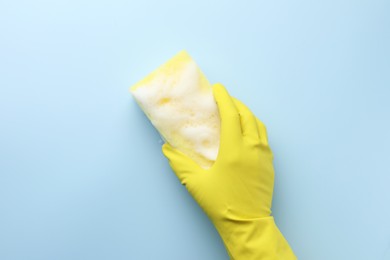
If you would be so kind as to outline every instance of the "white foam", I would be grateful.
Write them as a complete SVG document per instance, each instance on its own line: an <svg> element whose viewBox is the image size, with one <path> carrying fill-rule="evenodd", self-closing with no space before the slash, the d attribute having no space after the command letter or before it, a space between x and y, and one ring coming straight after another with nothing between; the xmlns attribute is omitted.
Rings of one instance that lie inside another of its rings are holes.
<svg viewBox="0 0 390 260"><path fill-rule="evenodd" d="M201 73L194 61L190 60L178 69L169 74L163 73L157 73L152 79L132 90L132 93L143 110L164 139L173 146L179 149L205 168L210 167L217 157L219 147L220 121L217 107L212 92L211 85L203 86L201 80Z"/></svg>

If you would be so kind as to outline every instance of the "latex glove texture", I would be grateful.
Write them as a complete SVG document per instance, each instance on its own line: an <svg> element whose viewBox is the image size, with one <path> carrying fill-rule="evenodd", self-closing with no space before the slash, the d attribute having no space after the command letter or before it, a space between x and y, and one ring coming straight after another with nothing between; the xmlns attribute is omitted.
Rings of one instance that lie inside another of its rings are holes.
<svg viewBox="0 0 390 260"><path fill-rule="evenodd" d="M217 159L210 169L204 169L178 150L167 143L163 145L162 149L176 175L189 192L208 216L221 236L231 258L248 260L253 259L296 259L290 247L276 226L271 214L272 198L274 182L273 154L268 143L266 128L242 102L230 96L224 87L220 84L215 84L213 88L214 97L218 106L221 122L220 148Z"/></svg>

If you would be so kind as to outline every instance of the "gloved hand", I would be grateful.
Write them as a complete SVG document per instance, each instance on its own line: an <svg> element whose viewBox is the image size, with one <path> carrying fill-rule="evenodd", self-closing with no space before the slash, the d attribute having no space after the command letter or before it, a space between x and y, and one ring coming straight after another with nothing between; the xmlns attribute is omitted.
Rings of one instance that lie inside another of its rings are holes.
<svg viewBox="0 0 390 260"><path fill-rule="evenodd" d="M230 96L221 84L215 84L212 89L218 106L221 122L220 148L218 156L212 167L206 170L202 168L184 154L167 143L163 145L162 149L176 175L214 224L222 239L231 259L241 260L262 259L280 259L287 260L296 258L288 244L278 229L271 214L271 208L274 180L273 155L268 143L265 126L252 113L244 104Z"/></svg>

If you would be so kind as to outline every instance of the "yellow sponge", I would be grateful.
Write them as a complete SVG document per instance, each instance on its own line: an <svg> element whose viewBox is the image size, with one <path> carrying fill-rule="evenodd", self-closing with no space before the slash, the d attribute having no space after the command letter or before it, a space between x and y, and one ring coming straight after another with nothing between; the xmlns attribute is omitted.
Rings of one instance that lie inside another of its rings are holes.
<svg viewBox="0 0 390 260"><path fill-rule="evenodd" d="M187 52L182 51L145 78L129 89L139 105L151 122L157 129L164 140L187 155L204 168L209 168L213 163L217 156L219 147L220 125L220 119L217 106L213 97L211 85Z"/></svg>

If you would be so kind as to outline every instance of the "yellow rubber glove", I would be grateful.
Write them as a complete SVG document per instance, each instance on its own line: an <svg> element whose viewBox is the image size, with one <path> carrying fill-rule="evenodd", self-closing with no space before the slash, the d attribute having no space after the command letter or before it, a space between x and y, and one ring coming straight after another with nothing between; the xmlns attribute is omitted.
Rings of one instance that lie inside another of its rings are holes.
<svg viewBox="0 0 390 260"><path fill-rule="evenodd" d="M222 239L231 259L242 260L279 259L288 260L296 258L287 242L277 227L271 214L271 207L274 181L273 154L268 144L265 126L260 122L244 104L230 96L221 84L215 84L212 89L218 106L221 120L221 128L220 147L218 156L212 167L206 170L202 168L184 154L167 143L163 145L162 149L176 175L214 224Z"/></svg>

